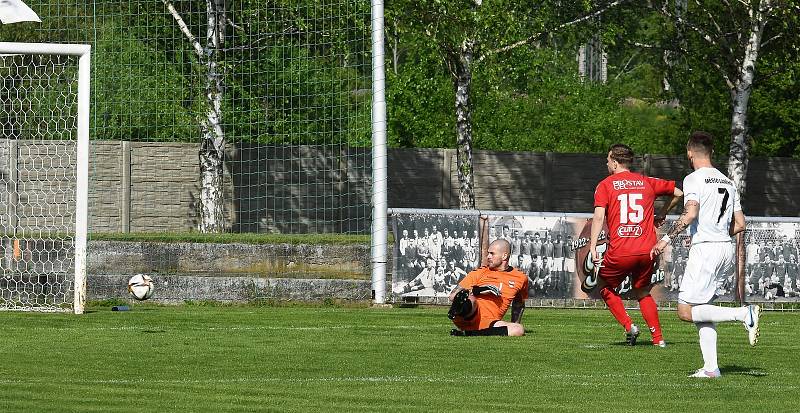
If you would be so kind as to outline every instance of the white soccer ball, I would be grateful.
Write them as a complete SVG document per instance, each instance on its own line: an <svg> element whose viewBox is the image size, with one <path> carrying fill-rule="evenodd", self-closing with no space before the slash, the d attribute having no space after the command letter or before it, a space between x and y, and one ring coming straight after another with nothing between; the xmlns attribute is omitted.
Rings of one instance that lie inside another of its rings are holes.
<svg viewBox="0 0 800 413"><path fill-rule="evenodd" d="M140 301L149 299L153 295L154 289L154 285L151 277L145 274L137 274L130 278L127 287L129 292L132 297Z"/></svg>

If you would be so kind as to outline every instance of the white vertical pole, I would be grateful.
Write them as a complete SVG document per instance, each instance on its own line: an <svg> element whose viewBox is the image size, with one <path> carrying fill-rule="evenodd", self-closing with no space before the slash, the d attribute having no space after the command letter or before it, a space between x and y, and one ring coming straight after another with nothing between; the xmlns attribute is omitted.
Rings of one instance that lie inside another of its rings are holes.
<svg viewBox="0 0 800 413"><path fill-rule="evenodd" d="M384 304L386 297L386 278L387 244L388 233L387 226L387 149L386 126L385 77L384 40L384 2L380 0L372 0L371 5L372 35L372 118L372 201L373 205L371 243L372 269L372 288L375 304Z"/></svg>
<svg viewBox="0 0 800 413"><path fill-rule="evenodd" d="M78 131L77 142L76 202L75 211L76 216L75 231L75 264L74 287L74 300L73 305L75 314L83 314L85 305L87 285L87 243L88 221L88 170L89 148L90 66L90 46L87 45L79 60L78 91L78 112L77 127Z"/></svg>

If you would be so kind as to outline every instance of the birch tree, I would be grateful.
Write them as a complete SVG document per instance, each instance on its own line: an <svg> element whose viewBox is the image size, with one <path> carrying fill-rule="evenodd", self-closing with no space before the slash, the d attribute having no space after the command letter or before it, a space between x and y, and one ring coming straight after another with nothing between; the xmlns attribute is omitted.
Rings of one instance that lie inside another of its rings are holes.
<svg viewBox="0 0 800 413"><path fill-rule="evenodd" d="M539 43L556 33L589 21L611 9L624 4L628 0L619 0L598 2L524 1L494 1L485 3L481 0L465 0L450 2L435 0L421 1L399 1L391 4L403 12L397 13L405 18L399 22L405 30L418 34L436 46L450 75L453 85L456 133L457 172L459 183L459 205L461 209L475 209L473 158L473 136L471 86L477 67L503 57L507 53L519 47L539 47Z"/></svg>
<svg viewBox="0 0 800 413"><path fill-rule="evenodd" d="M221 232L224 228L223 185L223 176L225 141L225 136L222 126L222 110L223 84L220 69L220 61L226 26L225 0L206 0L206 30L204 42L194 35L171 0L162 1L191 46L203 71L202 75L204 84L199 123L201 138L199 161L201 178L200 209L200 218L199 231L206 233Z"/></svg>
<svg viewBox="0 0 800 413"><path fill-rule="evenodd" d="M724 0L708 2L694 0L689 3L682 13L674 13L666 0L660 11L676 24L688 42L672 46L698 65L709 65L714 68L727 87L730 98L731 115L730 120L730 143L728 159L728 174L743 196L746 192L746 180L751 136L748 127L748 112L751 94L758 75L757 65L760 57L766 53L780 54L783 50L796 48L798 44L796 33L789 29L800 9L796 1L774 0Z"/></svg>

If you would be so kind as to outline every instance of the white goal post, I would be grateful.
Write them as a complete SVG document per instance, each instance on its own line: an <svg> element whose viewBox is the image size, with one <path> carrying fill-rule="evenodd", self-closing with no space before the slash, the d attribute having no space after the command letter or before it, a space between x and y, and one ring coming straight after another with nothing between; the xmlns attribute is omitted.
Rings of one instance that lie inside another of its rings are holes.
<svg viewBox="0 0 800 413"><path fill-rule="evenodd" d="M2 238L0 260L0 310L45 311L72 311L76 314L83 314L86 299L87 235L90 78L90 46L80 44L0 43L0 126L2 133L0 140L0 234Z"/></svg>

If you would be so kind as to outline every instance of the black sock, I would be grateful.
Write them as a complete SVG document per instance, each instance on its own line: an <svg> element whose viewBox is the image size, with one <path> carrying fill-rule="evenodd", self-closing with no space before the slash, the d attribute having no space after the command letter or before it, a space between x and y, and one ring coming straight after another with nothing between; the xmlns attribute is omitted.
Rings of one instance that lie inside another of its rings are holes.
<svg viewBox="0 0 800 413"><path fill-rule="evenodd" d="M464 332L466 336L508 336L508 330L507 326L503 326L499 327L491 327L483 329L477 330L470 330Z"/></svg>

